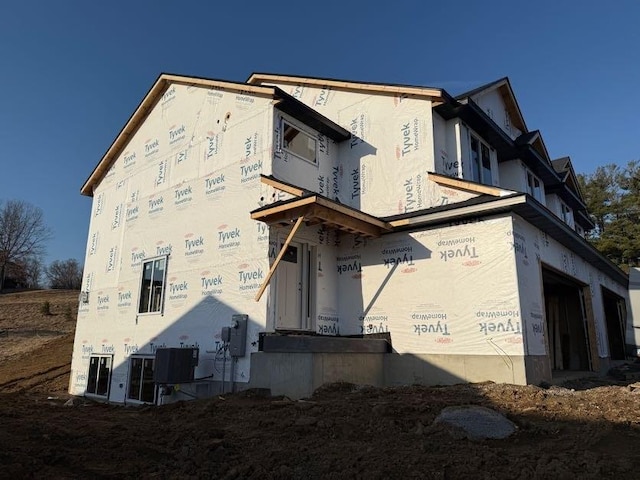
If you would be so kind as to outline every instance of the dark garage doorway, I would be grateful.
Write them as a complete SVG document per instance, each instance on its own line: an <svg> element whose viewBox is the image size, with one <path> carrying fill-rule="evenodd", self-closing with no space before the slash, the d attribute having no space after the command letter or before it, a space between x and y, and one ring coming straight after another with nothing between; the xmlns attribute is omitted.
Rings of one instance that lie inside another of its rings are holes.
<svg viewBox="0 0 640 480"><path fill-rule="evenodd" d="M611 360L625 360L625 330L626 308L624 299L605 287L601 287L605 319L606 322L609 350Z"/></svg>
<svg viewBox="0 0 640 480"><path fill-rule="evenodd" d="M590 348L589 333L587 321L584 287L563 274L547 268L542 268L543 283L548 339L548 347L552 370L592 371Z"/></svg>

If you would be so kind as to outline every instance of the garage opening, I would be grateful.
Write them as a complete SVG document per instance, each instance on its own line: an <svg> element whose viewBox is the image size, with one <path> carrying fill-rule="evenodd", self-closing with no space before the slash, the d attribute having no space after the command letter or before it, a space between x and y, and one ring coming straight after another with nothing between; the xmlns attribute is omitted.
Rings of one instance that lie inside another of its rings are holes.
<svg viewBox="0 0 640 480"><path fill-rule="evenodd" d="M587 293L589 288L575 282L569 277L547 268L543 268L543 282L548 338L548 348L552 370L591 371L592 365L586 301L585 296L585 289ZM590 294L588 300L590 309Z"/></svg>
<svg viewBox="0 0 640 480"><path fill-rule="evenodd" d="M602 294L605 318L607 329L608 341L610 357L613 360L625 360L625 330L626 308L624 299L607 288L602 287Z"/></svg>

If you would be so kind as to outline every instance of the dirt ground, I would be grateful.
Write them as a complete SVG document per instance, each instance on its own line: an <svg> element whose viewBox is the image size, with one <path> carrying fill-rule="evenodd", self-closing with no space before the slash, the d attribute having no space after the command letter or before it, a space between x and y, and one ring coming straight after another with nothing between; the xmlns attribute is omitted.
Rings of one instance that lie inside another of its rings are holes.
<svg viewBox="0 0 640 480"><path fill-rule="evenodd" d="M74 321L68 319L67 305L77 306L77 292L42 292L0 294L0 478L146 478L299 479L419 479L640 478L640 391L609 379L576 380L561 387L546 388L489 383L440 387L414 387L383 389L340 384L322 387L312 398L297 401L250 392L157 407L121 407L80 400L73 406L66 406ZM509 439L476 441L457 438L432 421L445 406L479 404L502 412L519 427ZM40 313L41 304L49 300L53 316Z"/></svg>

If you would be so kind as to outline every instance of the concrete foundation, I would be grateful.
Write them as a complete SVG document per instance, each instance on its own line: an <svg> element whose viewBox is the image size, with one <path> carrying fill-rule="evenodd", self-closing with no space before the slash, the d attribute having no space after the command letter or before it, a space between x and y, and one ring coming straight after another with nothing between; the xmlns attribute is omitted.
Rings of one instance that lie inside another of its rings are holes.
<svg viewBox="0 0 640 480"><path fill-rule="evenodd" d="M363 385L384 386L384 357L388 354L378 353L274 353L258 352L251 355L251 379L249 383L249 388L266 388L270 390L272 395L284 395L293 399L305 398L311 396L316 389L325 384L337 382L346 382Z"/></svg>
<svg viewBox="0 0 640 480"><path fill-rule="evenodd" d="M443 385L470 382L492 381L519 384L532 383L527 381L524 357L506 358L495 356L429 355L402 355L395 353L342 353L338 352L308 353L257 352L251 355L251 380L248 387L269 389L272 395L284 395L295 400L311 396L316 389L325 384L337 382L343 382L380 387L418 384L423 385Z"/></svg>

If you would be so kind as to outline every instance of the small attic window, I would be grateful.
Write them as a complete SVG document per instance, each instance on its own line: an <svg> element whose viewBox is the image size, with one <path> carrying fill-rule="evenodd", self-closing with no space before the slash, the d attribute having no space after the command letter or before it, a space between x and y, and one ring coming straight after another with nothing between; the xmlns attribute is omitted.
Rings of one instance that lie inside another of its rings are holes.
<svg viewBox="0 0 640 480"><path fill-rule="evenodd" d="M282 137L282 147L285 151L314 164L317 165L317 143L315 138L308 134L302 131L298 128L283 120L282 125L283 134Z"/></svg>

